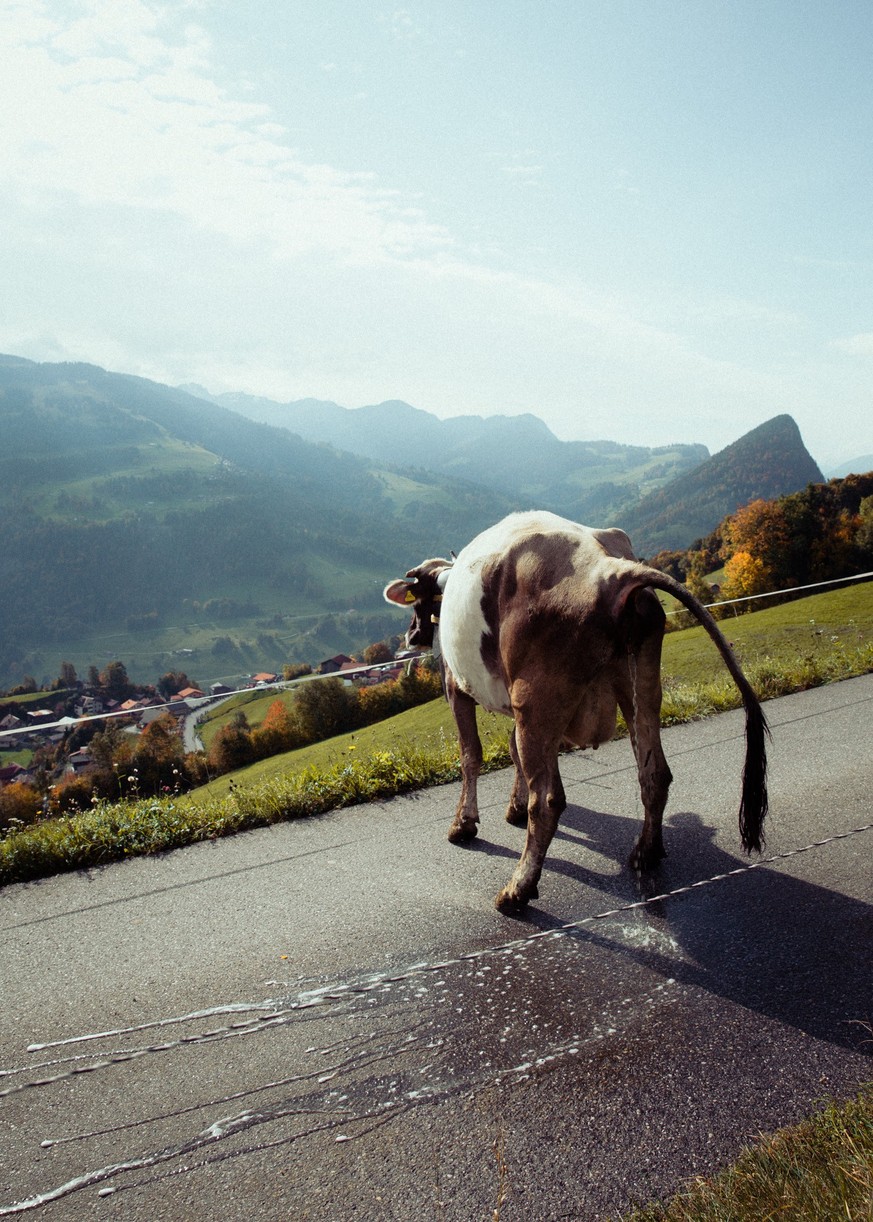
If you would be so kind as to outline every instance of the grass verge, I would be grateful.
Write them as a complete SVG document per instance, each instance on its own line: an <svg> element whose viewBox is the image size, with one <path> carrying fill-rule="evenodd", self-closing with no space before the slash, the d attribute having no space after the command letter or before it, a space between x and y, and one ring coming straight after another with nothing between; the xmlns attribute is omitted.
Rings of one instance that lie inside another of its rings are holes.
<svg viewBox="0 0 873 1222"><path fill-rule="evenodd" d="M794 1222L822 1222L826 1219L841 1219L845 1222L868 1222L873 1216L873 1084L867 1084L855 1097L843 1104L831 1102L799 1125L765 1136L742 1152L734 1164L715 1177L697 1179L668 1202L651 1204L624 1216L623 1222L761 1222L772 1219L790 1219Z"/></svg>

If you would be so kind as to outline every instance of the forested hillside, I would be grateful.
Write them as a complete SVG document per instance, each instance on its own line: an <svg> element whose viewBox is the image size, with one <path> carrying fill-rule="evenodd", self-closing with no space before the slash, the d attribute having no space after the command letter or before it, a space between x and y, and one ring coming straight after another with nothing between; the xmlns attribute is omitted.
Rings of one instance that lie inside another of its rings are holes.
<svg viewBox="0 0 873 1222"><path fill-rule="evenodd" d="M715 530L684 551L661 551L653 557L653 563L689 585L695 593L709 602L712 592L705 575L722 570L718 592L722 600L736 599L850 577L873 570L873 471L809 485L803 490L769 500L755 499L724 519Z"/></svg>
<svg viewBox="0 0 873 1222"><path fill-rule="evenodd" d="M625 529L633 541L638 554L651 556L654 552L666 548L685 548L698 538L712 531L724 517L756 498L767 499L799 490L808 484L824 482L824 476L804 445L796 424L790 415L780 415L755 428L696 468L647 496L611 522Z"/></svg>
<svg viewBox="0 0 873 1222"><path fill-rule="evenodd" d="M4 526L0 568L4 593L0 640L0 683L57 672L60 657L84 667L112 655L132 658L131 673L149 677L167 667L166 653L194 650L192 666L218 673L246 670L250 665L307 659L377 640L393 621L379 594L384 580L427 554L445 553L506 512L511 503L482 489L424 475L416 480L370 470L369 464L154 383L84 365L40 365L14 358L0 358L0 501Z"/></svg>

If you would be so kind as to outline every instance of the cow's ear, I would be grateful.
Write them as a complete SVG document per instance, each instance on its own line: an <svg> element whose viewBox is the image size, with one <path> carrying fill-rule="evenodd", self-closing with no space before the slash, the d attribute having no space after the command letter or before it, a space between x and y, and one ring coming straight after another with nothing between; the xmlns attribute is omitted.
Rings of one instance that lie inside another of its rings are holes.
<svg viewBox="0 0 873 1222"><path fill-rule="evenodd" d="M412 592L409 580L398 579L386 586L383 592L383 595L386 601L403 606L408 606L415 602L415 598Z"/></svg>

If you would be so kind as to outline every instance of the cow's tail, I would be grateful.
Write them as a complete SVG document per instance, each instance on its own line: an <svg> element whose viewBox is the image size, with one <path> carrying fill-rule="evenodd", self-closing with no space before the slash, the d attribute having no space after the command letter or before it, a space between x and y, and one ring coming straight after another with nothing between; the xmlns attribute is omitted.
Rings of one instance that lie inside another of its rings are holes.
<svg viewBox="0 0 873 1222"><path fill-rule="evenodd" d="M758 698L711 614L686 586L657 570L641 564L634 564L638 579L632 582L632 586L645 586L665 591L678 600L701 623L716 646L741 695L746 717L746 754L742 782L742 795L739 813L739 827L742 844L747 852L760 851L764 843L762 828L768 810L766 741L770 732Z"/></svg>

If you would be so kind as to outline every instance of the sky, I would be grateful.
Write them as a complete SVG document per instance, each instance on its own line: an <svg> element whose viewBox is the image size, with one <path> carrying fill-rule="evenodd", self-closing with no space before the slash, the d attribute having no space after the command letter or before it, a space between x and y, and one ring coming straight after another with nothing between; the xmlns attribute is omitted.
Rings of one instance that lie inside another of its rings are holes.
<svg viewBox="0 0 873 1222"><path fill-rule="evenodd" d="M355 0L0 0L0 350L40 361L79 360L173 384L197 382L214 392L241 391L285 401L315 396L351 407L399 398L439 416L535 413L562 439L606 439L648 445L700 441L715 452L775 414L789 412L822 467L873 451L873 7L868 0L411 0L404 7Z"/></svg>

